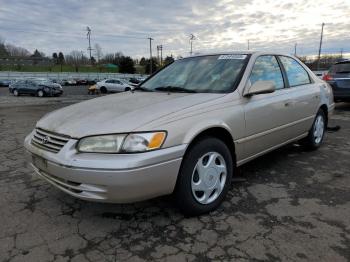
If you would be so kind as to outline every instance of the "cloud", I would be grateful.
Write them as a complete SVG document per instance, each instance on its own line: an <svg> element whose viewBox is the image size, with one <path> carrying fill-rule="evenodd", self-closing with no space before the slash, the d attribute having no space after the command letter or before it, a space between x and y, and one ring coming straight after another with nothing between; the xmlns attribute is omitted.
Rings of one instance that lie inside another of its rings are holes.
<svg viewBox="0 0 350 262"><path fill-rule="evenodd" d="M294 52L294 44L298 42L298 53L303 54L313 54L317 52L320 34L321 23L326 22L324 34L324 52L338 52L341 48L350 53L350 21L348 17L350 10L350 2L346 0L320 1L290 0L281 1L265 0L250 0L246 1L234 0L179 0L175 1L155 0L136 0L132 1L122 0L115 1L111 0L98 1L94 0L81 1L65 0L60 1L50 0L45 1L37 0L0 0L0 35L8 42L33 50L37 48L49 55L53 52L62 51L66 53L74 49L83 51L87 53L86 26L90 26L92 30L92 44L99 43L105 53L121 51L125 54L133 56L147 56L149 51L149 44L147 37L153 37L154 51L157 44L163 45L165 55L187 55L189 50L189 33L195 34L197 39L194 43L195 52L209 52L229 50L246 49L248 38L253 49L270 49L282 52Z"/></svg>

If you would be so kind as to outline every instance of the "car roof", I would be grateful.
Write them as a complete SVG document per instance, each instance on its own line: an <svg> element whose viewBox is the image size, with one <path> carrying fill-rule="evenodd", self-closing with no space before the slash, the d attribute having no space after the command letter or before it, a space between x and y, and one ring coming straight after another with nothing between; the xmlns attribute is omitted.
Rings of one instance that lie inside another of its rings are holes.
<svg viewBox="0 0 350 262"><path fill-rule="evenodd" d="M200 53L190 56L185 57L183 58L196 57L204 56L217 55L254 55L277 55L288 56L292 56L292 55L285 53L276 52L271 50L269 51L248 50L238 50L236 51L226 51L218 52L204 53Z"/></svg>
<svg viewBox="0 0 350 262"><path fill-rule="evenodd" d="M340 64L345 64L350 63L350 60L342 60L344 61L340 61L336 63L335 64L335 65Z"/></svg>

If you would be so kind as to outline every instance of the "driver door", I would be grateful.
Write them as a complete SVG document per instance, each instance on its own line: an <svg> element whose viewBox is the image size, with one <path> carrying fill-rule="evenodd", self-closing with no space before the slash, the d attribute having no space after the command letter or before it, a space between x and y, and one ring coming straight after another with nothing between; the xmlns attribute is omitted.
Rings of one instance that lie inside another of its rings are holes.
<svg viewBox="0 0 350 262"><path fill-rule="evenodd" d="M291 107L290 90L285 83L281 68L276 57L272 55L264 55L257 58L254 65L246 87L260 80L267 81L274 81L276 90L272 93L255 95L246 97L244 103L244 108L246 125L245 130L245 137L240 142L244 143L245 156L242 158L248 160L262 154L279 145L284 143L294 136L288 127L293 117L293 110Z"/></svg>

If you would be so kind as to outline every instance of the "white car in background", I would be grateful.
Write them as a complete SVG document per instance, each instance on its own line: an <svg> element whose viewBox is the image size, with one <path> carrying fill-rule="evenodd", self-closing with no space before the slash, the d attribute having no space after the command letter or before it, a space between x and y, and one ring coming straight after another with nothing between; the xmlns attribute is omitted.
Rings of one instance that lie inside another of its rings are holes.
<svg viewBox="0 0 350 262"><path fill-rule="evenodd" d="M97 88L99 89L101 93L114 92L120 92L129 91L133 89L133 87L128 83L127 82L120 79L107 79L96 83Z"/></svg>

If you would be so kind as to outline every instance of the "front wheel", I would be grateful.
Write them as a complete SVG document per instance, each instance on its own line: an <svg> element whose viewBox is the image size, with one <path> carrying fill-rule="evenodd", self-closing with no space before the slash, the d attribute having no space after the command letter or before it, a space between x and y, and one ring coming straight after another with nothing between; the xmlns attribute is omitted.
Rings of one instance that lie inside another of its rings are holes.
<svg viewBox="0 0 350 262"><path fill-rule="evenodd" d="M302 145L304 145L307 149L312 150L319 148L322 143L326 129L327 125L326 117L324 111L320 109L317 114L315 118L314 122L310 130L309 131L308 136L301 141Z"/></svg>
<svg viewBox="0 0 350 262"><path fill-rule="evenodd" d="M101 93L105 94L106 92L107 94L107 90L106 87L101 87L100 89Z"/></svg>
<svg viewBox="0 0 350 262"><path fill-rule="evenodd" d="M207 213L216 209L223 201L231 184L233 171L233 160L230 151L224 142L214 137L208 137L199 141L194 145L190 149L186 154L183 160L178 179L175 191L175 198L181 211L185 214L191 216Z"/></svg>
<svg viewBox="0 0 350 262"><path fill-rule="evenodd" d="M44 95L44 91L42 90L38 90L37 93L38 98L39 97L43 97Z"/></svg>

